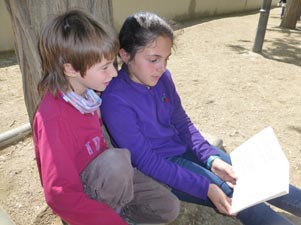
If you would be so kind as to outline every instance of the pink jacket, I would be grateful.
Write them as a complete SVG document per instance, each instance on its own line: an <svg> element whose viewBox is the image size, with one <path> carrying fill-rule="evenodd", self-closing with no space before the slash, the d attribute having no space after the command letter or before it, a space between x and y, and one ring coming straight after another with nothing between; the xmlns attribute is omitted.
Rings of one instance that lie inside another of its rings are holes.
<svg viewBox="0 0 301 225"><path fill-rule="evenodd" d="M63 100L59 93L56 99L48 92L42 100L35 115L33 128L34 142L37 163L46 201L48 205L52 208L53 212L70 224L75 225L127 225L116 212L107 205L88 198L83 191L80 175L82 171L90 162L107 148L106 143L101 128L100 121L96 112L93 114L82 114L71 105Z"/></svg>

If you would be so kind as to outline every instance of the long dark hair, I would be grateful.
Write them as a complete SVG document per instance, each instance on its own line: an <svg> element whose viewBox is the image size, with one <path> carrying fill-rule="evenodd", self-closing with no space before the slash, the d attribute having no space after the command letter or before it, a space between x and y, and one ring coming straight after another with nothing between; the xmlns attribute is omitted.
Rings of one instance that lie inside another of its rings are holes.
<svg viewBox="0 0 301 225"><path fill-rule="evenodd" d="M174 36L173 31L170 25L164 20L157 15L153 13L149 12L137 12L126 19L120 31L119 36L120 48L122 48L130 55L130 59L133 59L138 50L146 47L150 43L160 36L168 37L174 44Z"/></svg>

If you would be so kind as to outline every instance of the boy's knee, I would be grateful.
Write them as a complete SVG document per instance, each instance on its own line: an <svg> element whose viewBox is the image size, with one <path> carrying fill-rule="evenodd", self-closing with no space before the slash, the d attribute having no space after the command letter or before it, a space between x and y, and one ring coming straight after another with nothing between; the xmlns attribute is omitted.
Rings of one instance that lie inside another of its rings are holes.
<svg viewBox="0 0 301 225"><path fill-rule="evenodd" d="M107 167L107 172L108 172L111 179L121 180L124 179L132 179L133 175L133 168L131 164L130 157L130 152L126 149L118 149L114 148L116 149L109 149L102 154L106 154L104 159L108 162Z"/></svg>
<svg viewBox="0 0 301 225"><path fill-rule="evenodd" d="M120 169L120 167L125 167L131 165L131 155L129 151L129 150L122 148L112 148L107 150L102 153L102 161L103 159L106 163L106 166L108 166L112 168L113 169Z"/></svg>
<svg viewBox="0 0 301 225"><path fill-rule="evenodd" d="M109 149L105 151L90 164L84 170L81 174L81 178L84 184L88 184L96 187L103 182L104 184L113 182L117 184L121 183L127 183L133 180L133 168L130 161L130 154L128 150L124 149Z"/></svg>
<svg viewBox="0 0 301 225"><path fill-rule="evenodd" d="M103 157L104 157L110 160L110 159L113 160L118 160L126 158L126 159L130 160L130 154L129 150L128 150L124 148L112 148L108 149L102 153Z"/></svg>

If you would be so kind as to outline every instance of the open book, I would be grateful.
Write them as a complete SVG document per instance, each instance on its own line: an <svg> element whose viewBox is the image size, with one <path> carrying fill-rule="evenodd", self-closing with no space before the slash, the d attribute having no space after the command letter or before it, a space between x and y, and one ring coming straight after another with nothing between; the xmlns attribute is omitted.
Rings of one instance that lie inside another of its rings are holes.
<svg viewBox="0 0 301 225"><path fill-rule="evenodd" d="M232 213L236 213L249 207L282 195L288 194L289 190L289 163L281 148L272 128L268 127L263 130L252 137L230 153L230 155L234 171L238 177L237 184L234 189L232 200Z"/></svg>

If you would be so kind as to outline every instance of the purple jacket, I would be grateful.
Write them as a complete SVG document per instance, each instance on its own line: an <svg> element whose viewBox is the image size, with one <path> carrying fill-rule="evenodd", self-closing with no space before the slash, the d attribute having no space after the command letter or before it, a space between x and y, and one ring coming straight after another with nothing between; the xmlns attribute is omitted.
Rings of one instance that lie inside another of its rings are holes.
<svg viewBox="0 0 301 225"><path fill-rule="evenodd" d="M173 188L199 198L206 199L210 181L204 177L193 173L186 169L184 169L166 159L168 157L181 155L186 151L193 151L201 162L205 165L207 160L210 155L218 155L217 151L206 141L195 127L181 105L181 101L177 93L169 71L165 71L158 82L157 85L149 89L143 85L131 81L123 65L122 69L118 73L117 77L113 79L108 87L102 95L103 102L101 108L103 120L109 131L114 146L129 149L131 153L132 164L145 174L160 182L164 183Z"/></svg>

